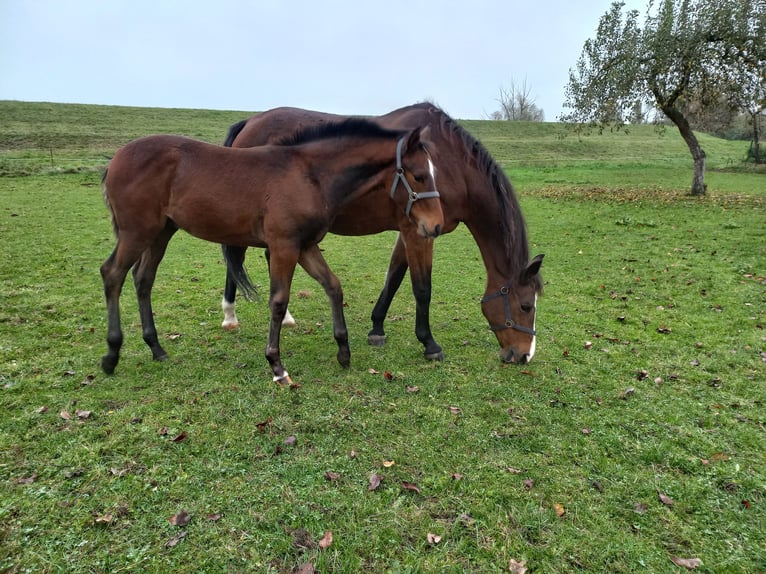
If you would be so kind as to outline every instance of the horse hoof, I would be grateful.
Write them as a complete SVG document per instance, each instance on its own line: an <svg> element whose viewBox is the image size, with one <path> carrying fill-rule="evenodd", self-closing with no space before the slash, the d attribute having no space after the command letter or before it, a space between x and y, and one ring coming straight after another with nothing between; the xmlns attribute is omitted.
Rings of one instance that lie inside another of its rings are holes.
<svg viewBox="0 0 766 574"><path fill-rule="evenodd" d="M446 358L442 350L437 351L439 352L429 353L424 353L425 360L426 359L430 361L442 361Z"/></svg>
<svg viewBox="0 0 766 574"><path fill-rule="evenodd" d="M102 369L106 375L111 375L114 373L118 360L107 355L102 357L101 364Z"/></svg>
<svg viewBox="0 0 766 574"><path fill-rule="evenodd" d="M222 328L227 331L233 331L238 330L239 326L239 323L237 322L228 323L224 322L223 324L222 322Z"/></svg>
<svg viewBox="0 0 766 574"><path fill-rule="evenodd" d="M350 354L346 354L342 355L340 353L337 355L337 359L340 365L344 368L349 368L350 366Z"/></svg>
<svg viewBox="0 0 766 574"><path fill-rule="evenodd" d="M368 334L368 345L373 346L380 347L385 346L386 342L386 335Z"/></svg>
<svg viewBox="0 0 766 574"><path fill-rule="evenodd" d="M163 362L168 360L169 356L165 353L153 357L155 361Z"/></svg>

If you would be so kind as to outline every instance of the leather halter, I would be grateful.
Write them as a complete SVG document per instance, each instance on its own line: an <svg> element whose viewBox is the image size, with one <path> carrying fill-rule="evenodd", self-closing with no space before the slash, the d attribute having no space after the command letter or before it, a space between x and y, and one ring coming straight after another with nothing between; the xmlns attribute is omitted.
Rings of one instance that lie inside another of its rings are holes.
<svg viewBox="0 0 766 574"><path fill-rule="evenodd" d="M494 325L490 325L491 331L497 331L507 329L514 329L528 334L532 336L536 336L536 330L525 327L515 322L512 317L510 306L510 301L509 297L510 289L509 285L505 285L497 292L486 296L482 298L481 303L483 305L489 301L502 296L505 309L506 319L505 324Z"/></svg>
<svg viewBox="0 0 766 574"><path fill-rule="evenodd" d="M409 218L412 206L418 199L439 198L440 194L437 190L425 192L419 194L412 189L404 174L404 170L402 163L401 151L404 143L404 136L397 141L396 156L396 174L393 181L390 194L392 200L399 181L401 181L408 193L408 201L405 212L406 216Z"/></svg>

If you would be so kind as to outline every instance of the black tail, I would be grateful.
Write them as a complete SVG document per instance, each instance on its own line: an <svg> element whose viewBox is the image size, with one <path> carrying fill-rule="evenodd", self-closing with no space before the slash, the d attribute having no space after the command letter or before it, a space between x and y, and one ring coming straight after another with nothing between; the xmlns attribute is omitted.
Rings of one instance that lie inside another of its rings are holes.
<svg viewBox="0 0 766 574"><path fill-rule="evenodd" d="M236 123L231 126L228 133L223 145L226 147L231 147L238 134L240 133L247 123L247 120L243 120Z"/></svg>
<svg viewBox="0 0 766 574"><path fill-rule="evenodd" d="M227 274L234 280L244 297L249 300L255 299L258 295L258 289L251 281L243 263L244 259L243 256L234 256L233 249L238 253L242 253L243 249L225 245L222 245L223 256L227 267Z"/></svg>

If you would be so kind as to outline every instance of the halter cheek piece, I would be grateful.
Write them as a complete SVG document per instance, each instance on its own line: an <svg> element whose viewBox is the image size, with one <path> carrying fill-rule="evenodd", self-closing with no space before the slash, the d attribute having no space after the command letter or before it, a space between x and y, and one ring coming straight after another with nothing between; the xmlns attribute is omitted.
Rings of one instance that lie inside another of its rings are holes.
<svg viewBox="0 0 766 574"><path fill-rule="evenodd" d="M492 331L497 331L511 328L528 334L532 336L536 336L536 330L525 327L515 322L512 317L510 306L510 297L509 299L510 288L508 285L504 285L498 292L485 296L481 301L482 306L489 301L502 296L505 309L506 319L504 324L490 326Z"/></svg>
<svg viewBox="0 0 766 574"><path fill-rule="evenodd" d="M418 199L439 198L440 196L439 192L435 190L418 194L411 187L404 174L404 169L402 165L401 151L404 143L404 136L397 141L396 156L397 171L391 187L390 196L393 199L399 181L401 181L408 193L408 201L405 212L406 216L409 218L412 206Z"/></svg>

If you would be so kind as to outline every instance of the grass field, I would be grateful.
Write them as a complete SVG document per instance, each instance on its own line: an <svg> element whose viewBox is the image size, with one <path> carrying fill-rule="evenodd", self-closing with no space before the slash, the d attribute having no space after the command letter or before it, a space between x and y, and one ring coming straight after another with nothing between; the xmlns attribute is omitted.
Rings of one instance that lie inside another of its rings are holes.
<svg viewBox="0 0 766 574"><path fill-rule="evenodd" d="M577 139L557 124L464 123L487 146L517 186L534 253L545 253L545 293L538 306L538 353L530 366L502 366L496 342L479 310L486 276L476 247L464 227L436 241L432 327L448 358L441 364L425 363L414 335L414 300L404 289L389 312L387 347L367 347L368 316L383 280L394 234L357 238L328 237L321 246L345 288L353 365L344 371L336 363L329 308L320 287L299 271L290 306L300 324L283 335L283 358L299 388L273 386L263 354L267 331L266 299L239 305L240 331L220 330L223 268L219 248L178 233L163 262L154 292L157 325L171 360L155 364L142 341L132 286L127 282L122 302L126 344L115 376L100 373L107 323L98 268L115 243L101 195L99 170L119 145L147 133L182 133L217 143L244 113L0 102L0 465L0 572L295 572L444 572L520 572L520 562L531 572L766 572L766 174L740 165L747 144L701 137L709 158L708 197L687 197L692 162L675 132L660 136L650 127ZM256 282L267 283L262 255L252 250L248 265Z"/></svg>

